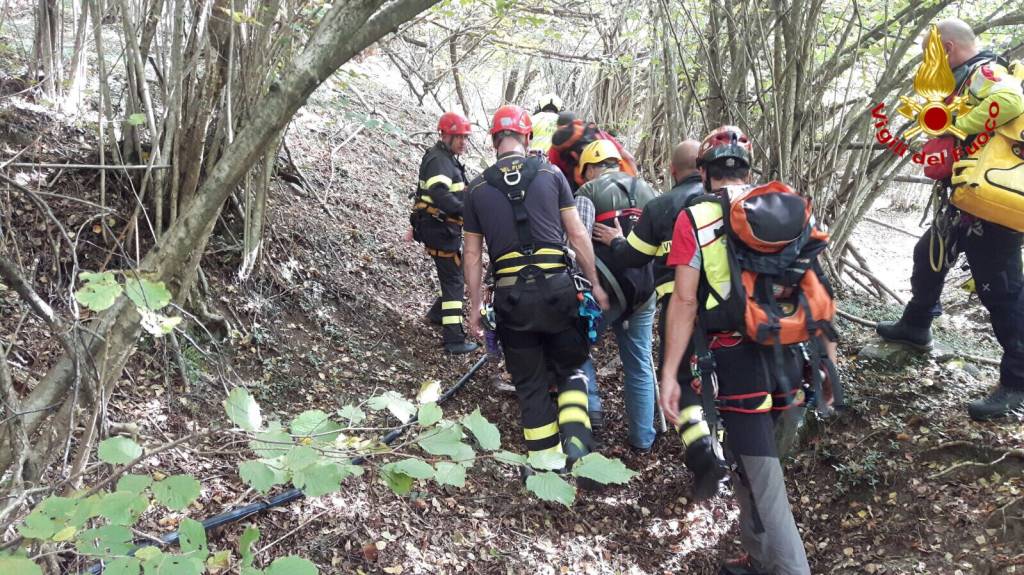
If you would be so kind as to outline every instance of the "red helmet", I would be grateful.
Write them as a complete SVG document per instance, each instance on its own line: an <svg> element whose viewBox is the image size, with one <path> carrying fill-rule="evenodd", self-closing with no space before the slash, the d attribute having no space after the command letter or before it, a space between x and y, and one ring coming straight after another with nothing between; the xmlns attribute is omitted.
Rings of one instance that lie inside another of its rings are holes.
<svg viewBox="0 0 1024 575"><path fill-rule="evenodd" d="M503 132L511 132L520 134L526 136L532 134L532 120L530 116L523 108L513 105L506 105L497 109L493 117L490 133L493 135Z"/></svg>
<svg viewBox="0 0 1024 575"><path fill-rule="evenodd" d="M468 119L463 115L456 112L446 112L440 117L437 130L443 135L470 135L472 127Z"/></svg>
<svg viewBox="0 0 1024 575"><path fill-rule="evenodd" d="M741 129L735 126L726 125L715 129L705 137L700 146L697 159L698 166L721 159L728 158L740 160L747 167L751 166L752 152L752 145L750 140Z"/></svg>

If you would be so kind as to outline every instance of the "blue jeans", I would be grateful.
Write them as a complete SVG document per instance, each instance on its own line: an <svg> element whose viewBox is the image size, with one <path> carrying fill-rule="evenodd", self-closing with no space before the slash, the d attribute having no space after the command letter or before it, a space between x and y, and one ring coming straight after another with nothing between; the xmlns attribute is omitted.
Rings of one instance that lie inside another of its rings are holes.
<svg viewBox="0 0 1024 575"><path fill-rule="evenodd" d="M629 441L632 446L645 449L652 445L656 434L654 425L655 407L655 374L652 362L652 347L654 316L656 307L654 297L647 304L637 309L627 320L613 324L612 328L617 341L624 372L624 396L629 425ZM588 409L593 412L602 411L595 370L592 359L588 358L581 368L588 377Z"/></svg>

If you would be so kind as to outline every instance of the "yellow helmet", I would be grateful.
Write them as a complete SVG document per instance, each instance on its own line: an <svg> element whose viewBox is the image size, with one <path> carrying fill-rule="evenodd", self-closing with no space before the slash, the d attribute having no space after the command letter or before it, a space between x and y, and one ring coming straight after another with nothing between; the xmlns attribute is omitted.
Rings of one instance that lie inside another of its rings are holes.
<svg viewBox="0 0 1024 575"><path fill-rule="evenodd" d="M614 143L608 140L598 139L588 144L583 150L579 162L580 170L585 169L587 165L601 163L611 158L621 162L622 157Z"/></svg>

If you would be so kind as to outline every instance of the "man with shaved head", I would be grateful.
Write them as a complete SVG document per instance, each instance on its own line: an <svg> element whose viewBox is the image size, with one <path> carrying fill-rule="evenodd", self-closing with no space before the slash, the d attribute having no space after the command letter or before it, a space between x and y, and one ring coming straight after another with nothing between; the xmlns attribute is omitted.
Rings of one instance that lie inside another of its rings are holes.
<svg viewBox="0 0 1024 575"><path fill-rule="evenodd" d="M913 296L899 321L879 323L876 330L883 339L925 349L932 348L931 323L941 312L940 297L947 273L962 251L966 254L979 298L990 314L994 332L1004 352L1000 367L999 386L988 396L968 403L968 413L972 419L981 421L999 418L1024 409L1024 272L1021 259L1022 234L959 210L947 202L929 233L922 236L914 250L911 283ZM972 111L955 118L955 126L969 136L962 143L949 136L948 148L971 145L977 135L987 132L989 138L997 137L994 130L1018 117L1024 110L1021 81L1007 71L1008 63L992 52L979 50L978 42L970 26L958 19L947 19L936 24L956 82L952 96L966 95ZM956 163L943 179L948 189L959 182L953 171L963 169ZM932 253L933 246L944 246L947 253L937 253ZM934 269L931 261L938 261L938 270Z"/></svg>

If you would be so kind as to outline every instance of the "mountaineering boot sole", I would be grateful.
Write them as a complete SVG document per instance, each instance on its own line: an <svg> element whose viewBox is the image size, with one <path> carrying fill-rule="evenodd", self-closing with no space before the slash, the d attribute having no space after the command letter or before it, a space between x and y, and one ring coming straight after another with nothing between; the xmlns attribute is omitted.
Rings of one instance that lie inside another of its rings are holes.
<svg viewBox="0 0 1024 575"><path fill-rule="evenodd" d="M884 340L891 343L895 343L905 345L921 351L930 351L933 347L933 338L930 328L922 328L910 326L901 321L892 322L879 322L876 326L876 333Z"/></svg>
<svg viewBox="0 0 1024 575"><path fill-rule="evenodd" d="M465 354L470 353L478 349L479 345L473 342L461 342L459 343L450 343L444 344L444 349L447 354Z"/></svg>
<svg viewBox="0 0 1024 575"><path fill-rule="evenodd" d="M967 408L969 416L975 421L986 421L1004 418L1014 414L1024 414L1024 390L1011 389L1001 385L986 397L970 402Z"/></svg>

